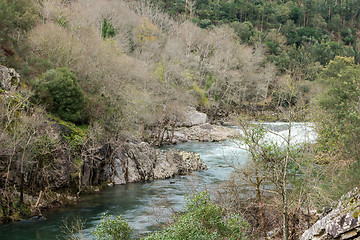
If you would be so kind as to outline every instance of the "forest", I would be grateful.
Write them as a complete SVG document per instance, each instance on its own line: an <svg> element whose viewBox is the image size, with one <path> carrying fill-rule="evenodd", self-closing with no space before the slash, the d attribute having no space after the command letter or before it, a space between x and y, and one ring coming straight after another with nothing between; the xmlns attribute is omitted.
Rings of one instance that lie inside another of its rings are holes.
<svg viewBox="0 0 360 240"><path fill-rule="evenodd" d="M106 186L106 181L93 172L88 181L83 177L87 164L96 169L95 149L105 149L103 155L110 158L117 147L128 141L148 143L157 147L170 143L163 136L179 126L186 116L185 109L190 106L207 115L210 123L215 125L230 121L235 122L243 131L242 141L248 145L250 156L248 164L236 170L231 179L221 186L224 190L220 198L214 198L204 191L189 197L183 214L175 214L173 221L162 230L151 234L143 239L300 239L301 234L314 222L310 215L310 209L319 211L335 204L341 196L359 186L360 176L360 65L360 0L153 0L0 0L0 68L13 68L16 72L17 86L8 88L0 81L0 222L7 223L31 216L40 211L39 202L41 198L52 199L58 192L77 196L92 191L92 186ZM265 129L251 126L252 121L263 122L311 122L316 128L317 142L294 147L290 141L290 130L284 146L264 141ZM101 223L93 232L98 239L131 239L132 229L123 218L105 215ZM250 186L249 202L243 199L241 187Z"/></svg>

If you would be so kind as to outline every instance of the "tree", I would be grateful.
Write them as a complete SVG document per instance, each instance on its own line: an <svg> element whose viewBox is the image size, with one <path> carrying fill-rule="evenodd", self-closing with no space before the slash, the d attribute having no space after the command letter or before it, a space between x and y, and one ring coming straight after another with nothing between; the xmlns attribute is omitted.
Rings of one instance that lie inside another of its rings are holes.
<svg viewBox="0 0 360 240"><path fill-rule="evenodd" d="M282 146L276 143L264 139L265 133L269 130L266 130L262 127L245 131L245 142L249 148L249 151L251 155L251 161L255 163L254 167L256 167L254 176L257 181L255 187L259 209L263 212L261 198L257 197L260 195L261 197L260 188L265 178L272 183L274 187L273 191L281 197L283 217L282 229L283 231L283 239L285 240L289 239L289 221L288 217L289 213L288 210L289 206L288 199L288 190L289 179L288 175L290 172L288 168L292 161L290 145L291 135L291 123L289 123L289 132L287 137L282 137L285 144ZM263 218L264 213L260 212L260 217ZM262 218L261 221L265 221ZM264 223L262 223L263 227Z"/></svg>
<svg viewBox="0 0 360 240"><path fill-rule="evenodd" d="M360 73L360 66L354 64L354 59L345 57L335 57L335 59L329 63L319 76L319 80L325 88L324 92L319 95L319 107L324 110L327 116L320 124L319 139L321 144L325 150L343 149L345 153L359 161L359 156L360 116L360 81L358 77Z"/></svg>
<svg viewBox="0 0 360 240"><path fill-rule="evenodd" d="M244 141L250 154L250 159L251 163L245 168L236 169L245 181L249 182L253 187L255 191L256 201L258 206L260 222L263 234L266 234L265 227L265 216L262 196L264 191L269 196L273 195L280 198L281 204L280 208L282 217L282 229L283 239L287 240L291 238L290 225L291 206L293 201L291 197L298 197L298 204L297 209L300 209L303 199L302 197L304 189L300 186L299 197L292 193L299 190L294 183L297 181L302 181L301 177L302 171L306 171L307 164L303 163L304 159L301 153L305 150L301 146L293 142L292 125L295 119L295 116L299 114L298 110L291 104L291 98L284 97L284 101L288 101L286 107L282 108L284 117L287 121L287 133L283 135L266 128L260 124L251 126L245 123L241 124L244 136ZM289 92L290 96L294 95L296 90L294 80L289 80ZM279 139L278 141L273 141L266 136L271 134Z"/></svg>
<svg viewBox="0 0 360 240"><path fill-rule="evenodd" d="M35 111L29 101L29 94L24 94L25 96L12 92L7 92L0 95L0 177L0 206L2 210L2 220L6 221L17 220L16 215L17 207L24 204L24 195L25 187L33 185L32 178L38 178L37 172L33 171L34 166L38 164L39 158L41 158L39 149L46 149L44 142L44 131L46 127L46 122L43 113L43 109L37 108ZM16 200L16 191L19 191L19 201ZM40 184L38 181L36 184Z"/></svg>
<svg viewBox="0 0 360 240"><path fill-rule="evenodd" d="M83 92L79 85L76 76L72 73L66 68L59 68L55 69L49 70L43 74L41 78L36 85L36 97L40 98L41 101L46 104L49 110L57 115L64 120L74 122L79 122L84 120L84 116L83 111L86 104L86 100Z"/></svg>
<svg viewBox="0 0 360 240"><path fill-rule="evenodd" d="M16 33L21 35L29 30L33 25L36 21L38 16L36 9L32 1L22 0L0 0L0 30L1 28L0 37L0 46L2 46L14 43L17 41L16 37ZM6 47L12 47L11 46Z"/></svg>

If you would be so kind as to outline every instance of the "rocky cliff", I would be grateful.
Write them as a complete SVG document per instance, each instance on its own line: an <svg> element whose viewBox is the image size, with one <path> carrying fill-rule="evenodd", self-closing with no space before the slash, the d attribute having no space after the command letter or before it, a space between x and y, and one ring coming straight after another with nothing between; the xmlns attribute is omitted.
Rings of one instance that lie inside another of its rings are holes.
<svg viewBox="0 0 360 240"><path fill-rule="evenodd" d="M82 181L84 185L94 185L98 184L102 181L112 182L115 184L122 184L152 180L169 178L178 175L182 175L197 171L206 169L206 165L200 158L198 154L191 152L186 152L175 149L169 149L165 152L159 149L156 149L149 144L144 142L139 143L129 142L125 142L122 146L115 150L114 150L112 154L105 154L110 150L98 149L97 153L93 154L94 158L88 159L84 162L83 169Z"/></svg>
<svg viewBox="0 0 360 240"><path fill-rule="evenodd" d="M314 224L310 229L306 230L300 239L303 240L327 240L340 239L338 240L353 239L360 240L360 218L359 220L360 212L360 188L355 188L354 190L348 193L342 197L336 207L328 214Z"/></svg>

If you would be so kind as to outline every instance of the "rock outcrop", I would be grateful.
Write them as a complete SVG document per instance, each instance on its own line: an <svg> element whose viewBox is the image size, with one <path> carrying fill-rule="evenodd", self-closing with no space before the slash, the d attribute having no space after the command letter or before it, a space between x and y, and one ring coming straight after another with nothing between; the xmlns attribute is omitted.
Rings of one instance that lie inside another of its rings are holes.
<svg viewBox="0 0 360 240"><path fill-rule="evenodd" d="M198 154L191 152L186 152L175 149L169 149L165 152L159 149L154 148L149 144L144 142L138 143L130 142L126 142L115 151L109 146L101 148L90 154L92 157L84 161L82 172L82 182L84 186L97 185L103 182L112 182L115 184L123 184L135 182L141 182L151 180L171 178L177 175L183 175L188 174L194 171L199 171L207 168L205 164L200 158Z"/></svg>
<svg viewBox="0 0 360 240"><path fill-rule="evenodd" d="M318 221L309 229L305 231L300 239L303 240L327 240L340 239L338 240L353 239L360 240L360 218L359 220L360 212L360 188L355 188L354 190L348 193L341 198L336 208L324 217Z"/></svg>
<svg viewBox="0 0 360 240"><path fill-rule="evenodd" d="M240 136L240 132L235 129L219 125L213 125L207 123L187 128L185 127L179 128L175 131L173 139L173 143L185 142L190 141L195 141L214 142L227 140L236 138Z"/></svg>
<svg viewBox="0 0 360 240"><path fill-rule="evenodd" d="M18 85L20 82L20 75L12 68L8 68L4 66L0 65L0 89L7 91L16 89Z"/></svg>
<svg viewBox="0 0 360 240"><path fill-rule="evenodd" d="M113 182L116 184L124 184L130 182L137 182L150 180L170 178L176 175L183 175L195 171L207 169L205 163L201 160L199 155L195 153L181 151L177 149L169 149L165 152L159 149L156 149L147 143L143 142L138 144L132 143L125 143L122 149L115 154L114 165L114 170Z"/></svg>

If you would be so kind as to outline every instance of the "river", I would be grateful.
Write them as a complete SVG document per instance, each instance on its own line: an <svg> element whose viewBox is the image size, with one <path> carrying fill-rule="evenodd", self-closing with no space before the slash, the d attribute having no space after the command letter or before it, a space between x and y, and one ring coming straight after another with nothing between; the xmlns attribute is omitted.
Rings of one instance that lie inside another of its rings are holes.
<svg viewBox="0 0 360 240"><path fill-rule="evenodd" d="M150 182L121 185L107 188L101 192L83 196L79 204L72 207L54 209L43 213L44 217L39 219L35 218L0 226L0 240L6 240L61 239L64 235L65 222L72 223L78 219L85 224L82 234L85 239L92 239L91 231L100 221L102 215L106 212L113 215L122 215L134 229L136 236L145 234L157 229L158 224L165 221L172 212L181 210L185 202L185 196L193 192L211 188L228 179L233 169L230 165L237 164L242 164L247 161L248 155L245 147L237 141L225 141L223 142L189 142L172 146L184 150L197 152L205 162L209 169L186 176L178 176L170 180L159 180ZM315 141L316 137L311 124L303 123L294 123L292 129L293 142ZM286 123L265 123L264 126L285 137L288 128ZM268 138L281 143L281 137L269 133Z"/></svg>

